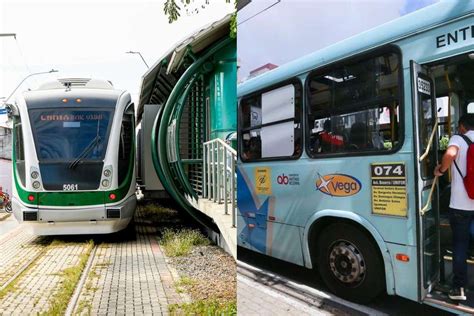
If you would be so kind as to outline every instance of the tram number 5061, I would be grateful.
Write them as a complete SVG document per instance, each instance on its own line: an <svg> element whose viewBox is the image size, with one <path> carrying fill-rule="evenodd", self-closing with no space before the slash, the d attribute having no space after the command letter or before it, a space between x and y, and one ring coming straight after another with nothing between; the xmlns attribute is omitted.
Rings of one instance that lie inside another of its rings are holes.
<svg viewBox="0 0 474 316"><path fill-rule="evenodd" d="M78 190L78 184L63 184L63 191L74 191Z"/></svg>

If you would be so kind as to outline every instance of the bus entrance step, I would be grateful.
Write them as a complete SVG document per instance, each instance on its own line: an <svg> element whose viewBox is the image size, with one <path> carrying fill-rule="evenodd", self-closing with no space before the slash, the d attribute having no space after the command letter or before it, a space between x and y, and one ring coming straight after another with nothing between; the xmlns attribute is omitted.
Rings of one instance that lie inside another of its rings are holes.
<svg viewBox="0 0 474 316"><path fill-rule="evenodd" d="M457 302L452 300L448 297L446 292L437 290L434 290L425 298L424 303L431 305L435 305L438 307L452 311L462 312L463 313L474 314L474 292L467 290L466 291L467 300L465 301Z"/></svg>

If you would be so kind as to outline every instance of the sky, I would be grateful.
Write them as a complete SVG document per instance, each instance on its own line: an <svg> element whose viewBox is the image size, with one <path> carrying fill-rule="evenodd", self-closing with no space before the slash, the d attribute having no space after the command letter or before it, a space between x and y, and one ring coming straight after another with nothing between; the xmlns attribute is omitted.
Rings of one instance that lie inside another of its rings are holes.
<svg viewBox="0 0 474 316"><path fill-rule="evenodd" d="M140 51L147 63L151 66L176 44L204 26L223 17L234 10L232 5L223 0L211 0L204 10L201 6L206 0L196 0L190 8L201 8L198 14L189 14L183 9L179 20L170 25L163 11L164 0L147 1L141 0L62 0L50 1L0 0L0 33L17 33L17 40L7 37L0 37L0 97L7 97L28 74L58 69L58 73L32 76L19 88L18 92L37 87L41 83L55 78L82 77L111 80L116 88L128 90L132 95L132 99L137 100L141 79L147 68L138 55L126 54L127 51Z"/></svg>
<svg viewBox="0 0 474 316"><path fill-rule="evenodd" d="M238 33L239 81L243 81L248 76L249 72L267 63L280 65L325 47L349 37L439 1L437 0L256 0L240 10L238 16Z"/></svg>

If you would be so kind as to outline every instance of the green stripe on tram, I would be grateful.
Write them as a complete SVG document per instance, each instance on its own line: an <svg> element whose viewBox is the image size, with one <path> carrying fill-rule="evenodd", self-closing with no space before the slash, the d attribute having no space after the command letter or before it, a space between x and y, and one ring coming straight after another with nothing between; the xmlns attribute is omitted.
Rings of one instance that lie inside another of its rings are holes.
<svg viewBox="0 0 474 316"><path fill-rule="evenodd" d="M23 189L19 184L16 167L16 152L15 147L12 152L13 170L15 186L17 190L20 200L26 205L35 207L38 206L63 206L67 207L72 206L80 206L95 205L111 203L116 203L126 198L132 181L135 151L136 150L135 145L132 146L131 157L127 174L125 179L121 185L117 189L108 191L67 192L31 192ZM33 195L35 199L33 204L28 200L28 196ZM112 200L108 197L112 193L116 195L116 199ZM13 135L13 144L15 144L16 138L16 134L14 130ZM135 144L135 135L133 132L133 144ZM135 130L135 125L133 122L133 130ZM26 170L25 172L25 179L26 177Z"/></svg>

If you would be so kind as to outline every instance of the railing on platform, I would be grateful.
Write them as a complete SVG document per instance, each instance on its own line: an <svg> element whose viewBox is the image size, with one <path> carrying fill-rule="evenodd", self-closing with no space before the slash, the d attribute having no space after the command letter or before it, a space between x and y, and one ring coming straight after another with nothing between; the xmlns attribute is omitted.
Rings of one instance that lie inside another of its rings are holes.
<svg viewBox="0 0 474 316"><path fill-rule="evenodd" d="M230 146L220 139L214 139L204 143L203 160L203 197L212 200L216 203L224 203L225 210L225 214L229 214L228 208L230 203L232 214L232 227L236 227L236 151Z"/></svg>

